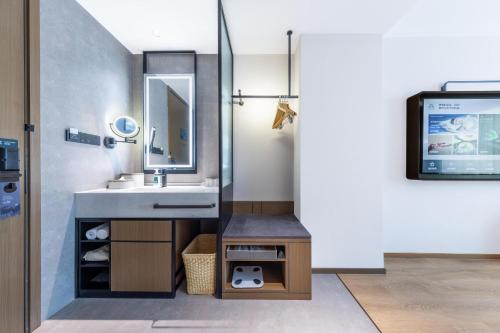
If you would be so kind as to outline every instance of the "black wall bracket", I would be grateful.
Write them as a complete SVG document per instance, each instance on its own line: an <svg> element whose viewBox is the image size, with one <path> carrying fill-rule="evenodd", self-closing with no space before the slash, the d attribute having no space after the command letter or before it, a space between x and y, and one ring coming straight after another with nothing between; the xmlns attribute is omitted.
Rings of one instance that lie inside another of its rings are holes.
<svg viewBox="0 0 500 333"><path fill-rule="evenodd" d="M34 132L35 130L35 125L33 124L25 124L24 127L24 131L27 132Z"/></svg>

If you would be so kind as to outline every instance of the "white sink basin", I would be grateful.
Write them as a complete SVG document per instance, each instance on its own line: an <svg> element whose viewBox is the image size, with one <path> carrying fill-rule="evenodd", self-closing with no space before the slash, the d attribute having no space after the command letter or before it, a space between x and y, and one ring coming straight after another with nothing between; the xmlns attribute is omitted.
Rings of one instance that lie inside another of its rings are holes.
<svg viewBox="0 0 500 333"><path fill-rule="evenodd" d="M127 189L97 189L75 193L75 214L77 218L200 218L218 218L218 206L219 194L218 187L192 186L180 186L176 185L161 188L149 187L143 187Z"/></svg>

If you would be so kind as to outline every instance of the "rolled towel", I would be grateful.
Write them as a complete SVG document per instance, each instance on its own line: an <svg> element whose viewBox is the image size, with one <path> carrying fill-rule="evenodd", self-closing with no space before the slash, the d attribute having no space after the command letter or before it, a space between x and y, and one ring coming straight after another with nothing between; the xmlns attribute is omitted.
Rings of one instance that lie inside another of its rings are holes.
<svg viewBox="0 0 500 333"><path fill-rule="evenodd" d="M109 227L107 223L105 223L90 229L86 232L86 238L89 240L102 239L106 239L109 235ZM103 229L107 229L106 234L105 233L101 233L101 236L104 236L104 238L100 238L99 235L98 231Z"/></svg>
<svg viewBox="0 0 500 333"><path fill-rule="evenodd" d="M92 228L92 229L87 230L86 234L86 238L89 240L95 240L97 237L97 232L96 228Z"/></svg>
<svg viewBox="0 0 500 333"><path fill-rule="evenodd" d="M108 224L104 224L97 227L97 238L101 240L107 239L109 235L109 226Z"/></svg>
<svg viewBox="0 0 500 333"><path fill-rule="evenodd" d="M93 262L94 261L109 261L109 245L105 245L103 246L98 248L94 250L87 251L83 257L84 260Z"/></svg>

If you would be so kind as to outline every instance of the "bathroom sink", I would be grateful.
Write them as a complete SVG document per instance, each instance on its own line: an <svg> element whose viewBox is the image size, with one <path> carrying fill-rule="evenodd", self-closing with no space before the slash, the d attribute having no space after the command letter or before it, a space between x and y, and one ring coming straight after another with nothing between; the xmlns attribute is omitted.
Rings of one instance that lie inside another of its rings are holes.
<svg viewBox="0 0 500 333"><path fill-rule="evenodd" d="M147 186L127 189L97 189L75 193L75 214L77 218L218 218L218 187L210 187L191 185L172 185L161 188Z"/></svg>

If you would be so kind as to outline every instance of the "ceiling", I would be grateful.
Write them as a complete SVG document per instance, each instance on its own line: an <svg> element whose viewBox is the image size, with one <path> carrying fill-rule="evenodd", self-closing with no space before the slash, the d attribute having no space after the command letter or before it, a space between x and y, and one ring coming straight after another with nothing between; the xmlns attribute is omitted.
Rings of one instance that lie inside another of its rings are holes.
<svg viewBox="0 0 500 333"><path fill-rule="evenodd" d="M286 53L287 47L286 31L290 29L294 31L295 40L300 34L355 33L373 33L382 34L388 31L414 4L416 0L250 0L225 0L224 5L227 20L231 35L231 40L235 53L248 54L263 54Z"/></svg>
<svg viewBox="0 0 500 333"><path fill-rule="evenodd" d="M350 33L372 33L384 35L388 37L409 36L458 36L471 35L500 36L500 21L496 17L500 9L500 1L496 0L223 0L224 7L234 53L239 54L282 54L287 52L286 30L294 30L293 40L294 50L298 36L305 34ZM76 0L124 45L133 53L140 53L144 50L195 50L199 53L217 53L217 0Z"/></svg>
<svg viewBox="0 0 500 333"><path fill-rule="evenodd" d="M217 7L217 0L76 0L115 37L134 54L138 54L145 50L195 50L200 53L217 53Z"/></svg>

